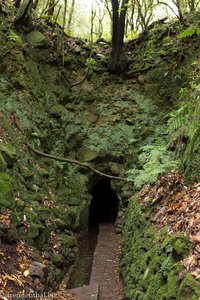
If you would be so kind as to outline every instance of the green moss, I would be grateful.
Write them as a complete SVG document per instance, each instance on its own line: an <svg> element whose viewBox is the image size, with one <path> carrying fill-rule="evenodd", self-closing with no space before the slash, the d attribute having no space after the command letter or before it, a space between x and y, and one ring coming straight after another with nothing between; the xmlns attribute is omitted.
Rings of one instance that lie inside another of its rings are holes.
<svg viewBox="0 0 200 300"><path fill-rule="evenodd" d="M0 173L0 204L1 208L6 207L4 208L9 208L13 207L14 203L13 193L12 190L12 186L11 179L8 174L4 173Z"/></svg>
<svg viewBox="0 0 200 300"><path fill-rule="evenodd" d="M39 207L35 210L37 211L37 215L39 220L44 221L50 218L51 214L51 209L44 207Z"/></svg>
<svg viewBox="0 0 200 300"><path fill-rule="evenodd" d="M2 155L1 154L0 152L0 172L4 172L5 171L7 167L7 163L5 161Z"/></svg>
<svg viewBox="0 0 200 300"><path fill-rule="evenodd" d="M76 256L76 250L78 245L77 240L73 235L67 235L66 233L62 233L58 235L58 239L60 244L59 254L62 258L62 266L68 267L69 266L73 263L74 263Z"/></svg>
<svg viewBox="0 0 200 300"><path fill-rule="evenodd" d="M25 234L25 240L30 244L34 244L34 239L35 239L36 237L37 239L40 234L40 232L44 230L44 226L38 222L39 223L31 222L29 223L29 227L26 233Z"/></svg>
<svg viewBox="0 0 200 300"><path fill-rule="evenodd" d="M167 236L163 241L164 230L162 235L158 234L156 227L151 225L147 209L142 208L137 200L137 195L130 201L126 217L122 241L122 251L121 268L122 274L125 284L125 296L133 300L143 299L148 300L166 300L179 299L177 294L180 287L184 296L185 290L181 288L182 284L179 278L179 274L183 268L179 261L187 256L191 248L191 245L187 237L179 233ZM191 289L190 294L191 297L195 297L196 290ZM194 287L199 284L194 278ZM183 300L188 298L179 298Z"/></svg>
<svg viewBox="0 0 200 300"><path fill-rule="evenodd" d="M38 174L42 177L48 178L49 177L49 173L48 170L44 169L45 168L41 168L38 170Z"/></svg>
<svg viewBox="0 0 200 300"><path fill-rule="evenodd" d="M181 260L182 259L188 255L191 249L191 245L193 245L189 242L189 238L183 234L181 233L176 233L172 235L167 235L167 236L164 242L163 241L163 246L167 252L167 253L171 253L173 257L177 259L177 260Z"/></svg>
<svg viewBox="0 0 200 300"><path fill-rule="evenodd" d="M44 228L42 231L42 233L39 233L39 234L35 240L34 239L34 244L38 249L42 251L46 250L50 250L48 248L48 244L47 244L51 234L51 228L47 227L49 228Z"/></svg>
<svg viewBox="0 0 200 300"><path fill-rule="evenodd" d="M59 254L54 254L52 257L52 263L57 267L61 267L63 262L63 257Z"/></svg>
<svg viewBox="0 0 200 300"><path fill-rule="evenodd" d="M61 234L59 235L59 239L62 243L64 245L71 248L76 247L77 247L78 243L77 245L77 240L73 235Z"/></svg>
<svg viewBox="0 0 200 300"><path fill-rule="evenodd" d="M47 42L46 38L41 32L37 31L34 31L30 32L30 33L26 35L26 39L31 46L38 47L42 47L47 46Z"/></svg>
<svg viewBox="0 0 200 300"><path fill-rule="evenodd" d="M26 179L30 179L33 178L34 174L34 172L31 168L25 167L21 167L20 170L21 175Z"/></svg>
<svg viewBox="0 0 200 300"><path fill-rule="evenodd" d="M16 154L17 154L15 148L12 146L8 144L2 143L0 143L0 151L7 164L12 166L13 164L16 160L17 159Z"/></svg>
<svg viewBox="0 0 200 300"><path fill-rule="evenodd" d="M59 104L54 106L50 109L50 114L51 114L56 117L60 117L58 118L63 117L61 116L67 112L67 111L65 107L65 106Z"/></svg>
<svg viewBox="0 0 200 300"><path fill-rule="evenodd" d="M65 207L62 204L52 209L52 212L55 217L59 219L65 223L65 228L70 229L72 229L74 226L76 218L76 214L73 210L68 207L67 208Z"/></svg>
<svg viewBox="0 0 200 300"><path fill-rule="evenodd" d="M200 283L193 278L189 273L183 280L180 285L179 290L178 288L177 300L198 300L200 296Z"/></svg>
<svg viewBox="0 0 200 300"><path fill-rule="evenodd" d="M88 226L89 214L89 203L88 205L87 201L82 201L81 205L78 206L73 209L73 210L75 214L75 222L73 228L73 229L81 231L83 231L87 230Z"/></svg>

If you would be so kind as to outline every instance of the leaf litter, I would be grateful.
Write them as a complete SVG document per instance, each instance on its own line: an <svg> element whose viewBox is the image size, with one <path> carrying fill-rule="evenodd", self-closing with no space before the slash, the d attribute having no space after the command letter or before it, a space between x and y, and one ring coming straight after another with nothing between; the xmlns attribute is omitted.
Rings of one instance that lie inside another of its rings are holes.
<svg viewBox="0 0 200 300"><path fill-rule="evenodd" d="M54 293L50 293L50 298L48 295L46 298L47 293L41 296L41 298L39 294L35 294L35 291L31 289L29 271L32 261L34 249L21 240L12 240L9 242L3 239L1 235L0 252L0 300L16 299L16 295L21 298L26 298L29 296L35 299L41 299L45 300L49 299L56 300L58 299L63 300L75 300L77 299L66 291L66 287L61 284L58 291ZM4 231L8 230L12 226L10 216L9 210L0 210L0 230ZM42 256L41 259L42 262Z"/></svg>

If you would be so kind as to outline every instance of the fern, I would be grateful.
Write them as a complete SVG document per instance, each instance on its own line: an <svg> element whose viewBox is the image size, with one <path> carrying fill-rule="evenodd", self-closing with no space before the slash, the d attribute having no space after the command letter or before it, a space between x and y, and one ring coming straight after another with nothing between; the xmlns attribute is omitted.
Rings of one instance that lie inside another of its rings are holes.
<svg viewBox="0 0 200 300"><path fill-rule="evenodd" d="M162 141L157 141L157 144L149 144L142 147L141 148L141 153L138 158L139 160L140 165L136 168L131 169L127 171L127 175L129 179L134 180L134 182L136 189L140 189L144 184L152 183L153 182L161 175L167 171L171 169L177 168L179 164L179 161L173 159L172 157L172 153L171 152L167 150L167 148L166 144Z"/></svg>
<svg viewBox="0 0 200 300"><path fill-rule="evenodd" d="M198 27L191 27L185 30L177 36L179 37L177 38L184 38L191 37L195 35L199 36L200 34L200 28Z"/></svg>
<svg viewBox="0 0 200 300"><path fill-rule="evenodd" d="M180 129L188 124L188 117L190 109L190 103L186 102L182 102L184 103L181 103L181 107L178 110L174 111L169 115L170 117L168 121L168 132L171 134Z"/></svg>

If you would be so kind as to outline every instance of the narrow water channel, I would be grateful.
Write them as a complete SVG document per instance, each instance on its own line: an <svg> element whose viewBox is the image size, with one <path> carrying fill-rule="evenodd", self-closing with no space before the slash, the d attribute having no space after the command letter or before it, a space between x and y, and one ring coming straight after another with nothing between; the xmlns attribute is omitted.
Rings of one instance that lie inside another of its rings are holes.
<svg viewBox="0 0 200 300"><path fill-rule="evenodd" d="M67 288L70 289L80 287L84 285L88 285L90 280L91 272L92 267L94 250L95 250L97 242L98 231L98 227L91 227L86 235L80 239L78 244L79 252L77 259L71 274L70 277Z"/></svg>
<svg viewBox="0 0 200 300"><path fill-rule="evenodd" d="M119 205L119 200L116 193L112 188L110 179L103 178L98 181L93 187L91 191L92 199L90 206L89 213L89 226L88 233L83 237L79 239L78 244L79 251L77 259L69 279L67 288L71 289L79 287L86 285L89 285L91 274L93 261L93 257L97 242L99 230L99 224L103 223L108 224L106 223L113 224L115 221L117 216Z"/></svg>

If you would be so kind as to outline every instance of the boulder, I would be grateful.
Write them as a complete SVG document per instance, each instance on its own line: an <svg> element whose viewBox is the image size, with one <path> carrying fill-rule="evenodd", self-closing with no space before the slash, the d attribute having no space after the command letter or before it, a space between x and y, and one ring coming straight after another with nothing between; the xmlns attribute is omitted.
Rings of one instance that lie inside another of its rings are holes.
<svg viewBox="0 0 200 300"><path fill-rule="evenodd" d="M16 151L14 147L8 144L2 143L0 143L0 153L2 154L3 158L7 164L7 165L12 167L13 165L16 161L17 160Z"/></svg>
<svg viewBox="0 0 200 300"><path fill-rule="evenodd" d="M42 263L35 261L33 261L30 267L30 276L37 277L43 282L46 277L48 273L48 269L47 269L46 265L45 265Z"/></svg>
<svg viewBox="0 0 200 300"><path fill-rule="evenodd" d="M142 85L144 85L146 81L144 76L143 75L139 75L137 79L139 84Z"/></svg>
<svg viewBox="0 0 200 300"><path fill-rule="evenodd" d="M82 162L87 162L91 161L95 159L99 156L97 152L96 154L96 152L86 148L81 148L77 151L76 155L77 159Z"/></svg>
<svg viewBox="0 0 200 300"><path fill-rule="evenodd" d="M64 105L58 104L56 105L55 105L52 107L51 108L49 113L54 116L59 118L62 117L63 113L65 113L67 111Z"/></svg>
<svg viewBox="0 0 200 300"><path fill-rule="evenodd" d="M41 32L37 31L31 31L30 33L26 35L26 39L28 43L32 46L37 48L38 47L43 47L47 46L47 42L46 38Z"/></svg>

